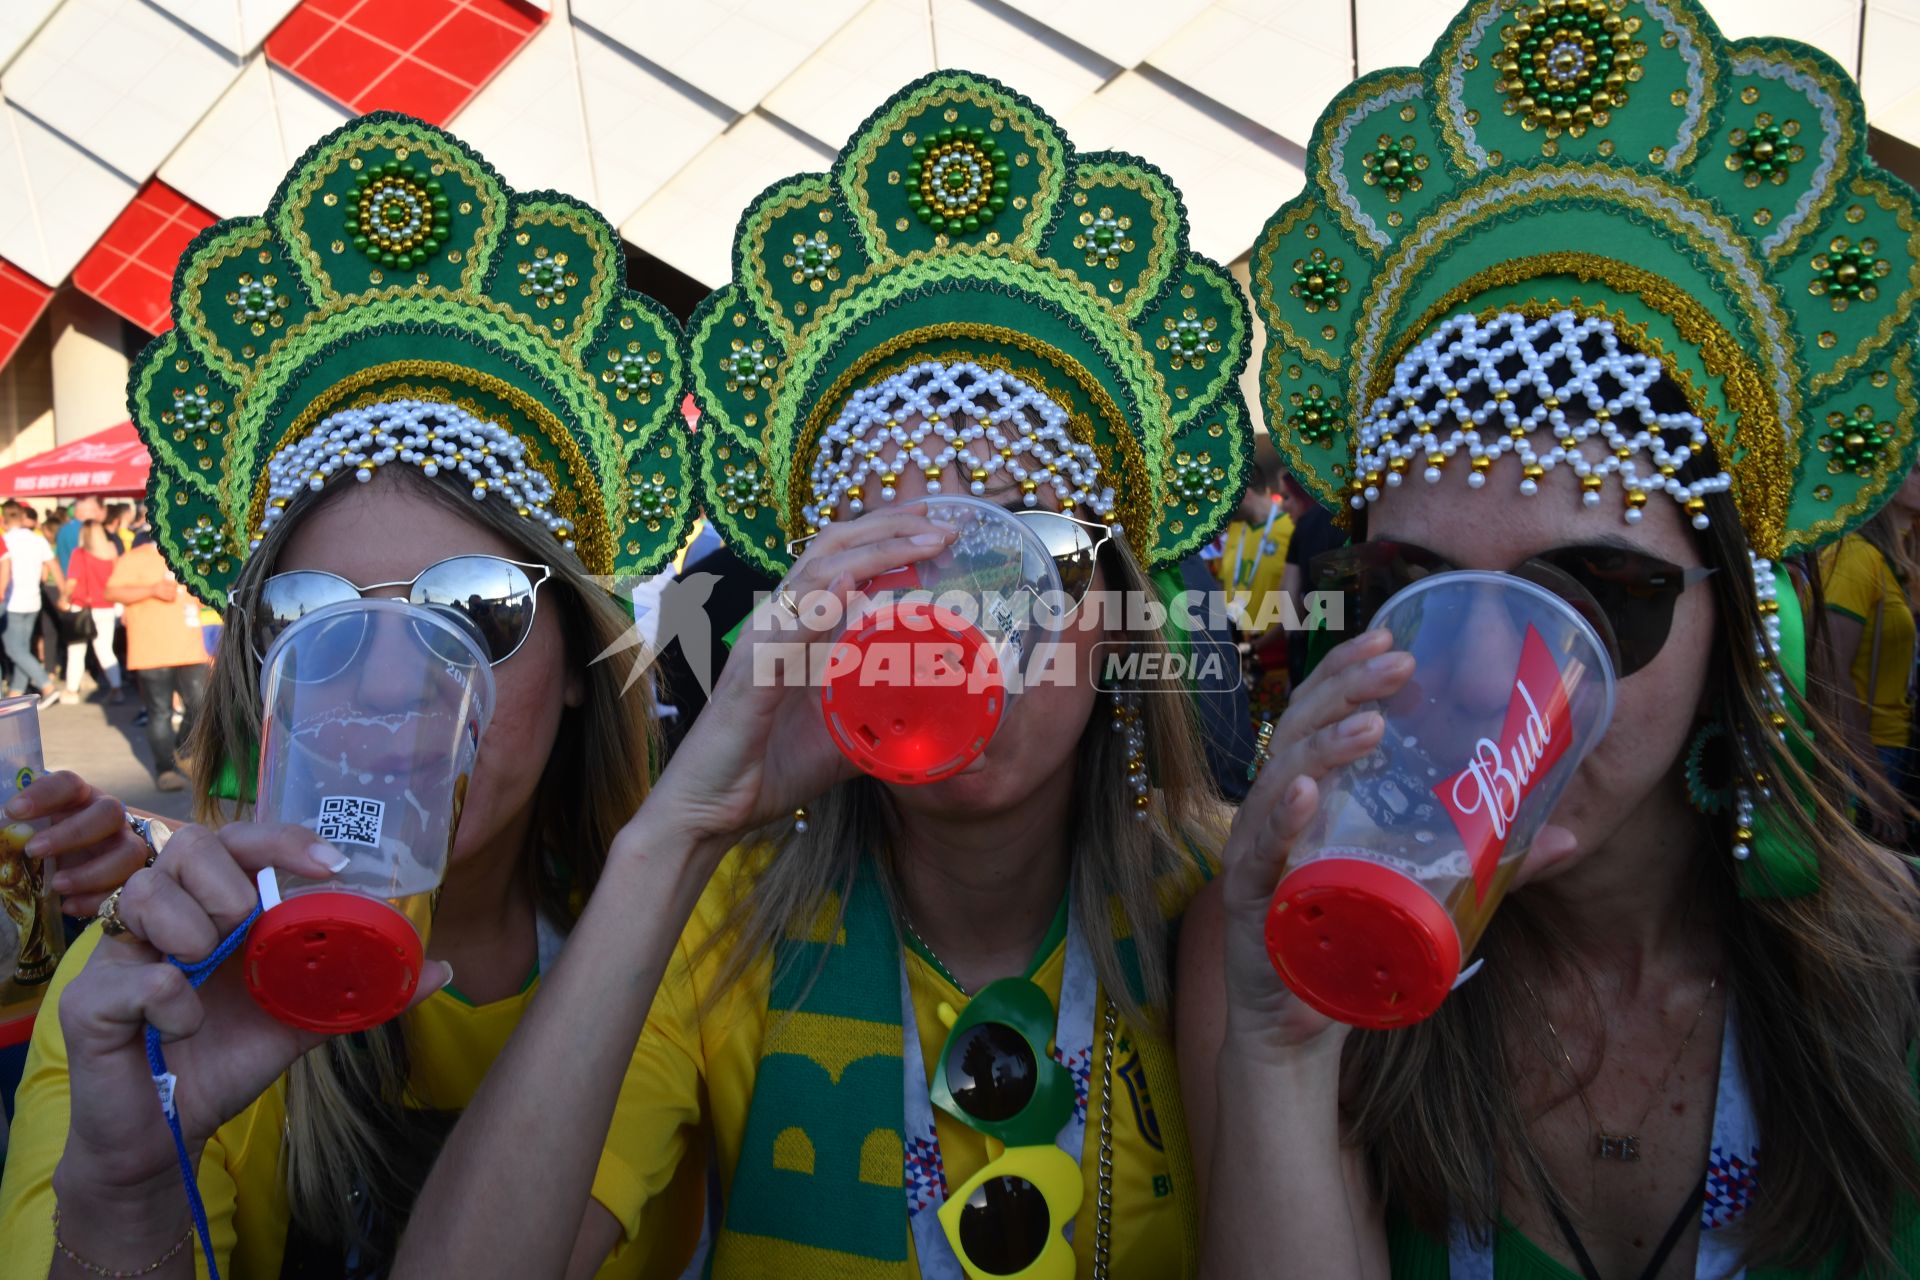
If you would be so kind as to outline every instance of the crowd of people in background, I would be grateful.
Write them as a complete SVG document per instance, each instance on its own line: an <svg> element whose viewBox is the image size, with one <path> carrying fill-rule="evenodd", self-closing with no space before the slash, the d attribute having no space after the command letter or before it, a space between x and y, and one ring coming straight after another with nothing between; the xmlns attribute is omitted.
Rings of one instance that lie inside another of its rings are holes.
<svg viewBox="0 0 1920 1280"><path fill-rule="evenodd" d="M139 504L84 497L43 513L16 499L0 504L0 591L6 605L4 631L0 631L0 695L35 695L43 712L65 700L78 702L90 676L93 695L113 705L125 704L129 679L141 698L134 724L146 730L156 788L176 792L187 785L175 748L197 714L205 694L210 628L218 625L217 616L177 583L158 553Z"/></svg>

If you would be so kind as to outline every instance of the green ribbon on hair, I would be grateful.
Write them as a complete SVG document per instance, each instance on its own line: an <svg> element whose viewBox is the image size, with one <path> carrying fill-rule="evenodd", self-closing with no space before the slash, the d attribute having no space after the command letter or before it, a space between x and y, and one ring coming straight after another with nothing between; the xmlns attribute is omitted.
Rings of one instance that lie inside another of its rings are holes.
<svg viewBox="0 0 1920 1280"><path fill-rule="evenodd" d="M1738 890L1743 898L1791 898L1811 895L1820 888L1817 852L1777 799L1773 804L1756 806L1752 821L1749 858L1737 866ZM1805 622L1795 584L1783 567L1774 567L1781 640L1776 658L1782 674L1796 695L1804 699L1806 684L1806 645ZM1789 699L1786 711L1789 721L1786 734L1790 752L1801 768L1810 769L1814 760L1813 739L1801 702ZM1813 808L1809 798L1787 778L1769 779L1778 794L1792 786L1795 801L1806 818L1806 830L1813 826Z"/></svg>
<svg viewBox="0 0 1920 1280"><path fill-rule="evenodd" d="M210 793L213 798L244 804L255 803L260 757L258 743L248 743L244 749L250 768L243 779L231 755L224 757L211 785Z"/></svg>

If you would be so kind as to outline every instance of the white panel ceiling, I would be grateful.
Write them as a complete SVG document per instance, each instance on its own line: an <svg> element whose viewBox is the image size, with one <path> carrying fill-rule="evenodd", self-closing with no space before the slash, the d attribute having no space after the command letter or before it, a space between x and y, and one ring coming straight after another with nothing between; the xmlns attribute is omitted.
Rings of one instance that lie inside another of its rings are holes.
<svg viewBox="0 0 1920 1280"><path fill-rule="evenodd" d="M59 4L61 0L0 0L0 67L4 67L27 42L46 18Z"/></svg>
<svg viewBox="0 0 1920 1280"><path fill-rule="evenodd" d="M240 73L239 61L142 0L67 0L15 59L0 82L6 97L138 182L148 178Z"/></svg>
<svg viewBox="0 0 1920 1280"><path fill-rule="evenodd" d="M574 17L740 112L750 110L862 8L867 0L697 0L573 0Z"/></svg>
<svg viewBox="0 0 1920 1280"><path fill-rule="evenodd" d="M762 107L814 137L837 146L847 140L868 115L901 86L934 69L933 44L927 0L875 0L829 38L762 101Z"/></svg>
<svg viewBox="0 0 1920 1280"><path fill-rule="evenodd" d="M1717 3L1707 0L1708 8L1725 35L1732 39L1765 36L1789 38L1807 43L1830 55L1851 74L1858 76L1862 10L1858 0L1743 0L1736 3Z"/></svg>
<svg viewBox="0 0 1920 1280"><path fill-rule="evenodd" d="M1206 0L1010 0L1011 6L1123 67L1133 67L1209 6Z"/></svg>
<svg viewBox="0 0 1920 1280"><path fill-rule="evenodd" d="M1303 178L1301 147L1231 112L1194 91L1156 74L1128 71L1066 116L1070 135L1082 149L1113 148L1135 152L1161 167L1181 190L1191 221L1191 242L1197 250L1226 263L1248 252L1261 226L1276 207L1301 189Z"/></svg>
<svg viewBox="0 0 1920 1280"><path fill-rule="evenodd" d="M451 122L450 127L498 168L510 185L522 190L556 189L596 205L597 190L574 51L574 33L565 21L547 23Z"/></svg>
<svg viewBox="0 0 1920 1280"><path fill-rule="evenodd" d="M221 217L250 216L263 213L284 172L319 138L349 118L343 108L257 55L237 80L162 165L158 177Z"/></svg>
<svg viewBox="0 0 1920 1280"><path fill-rule="evenodd" d="M1213 4L1148 57L1152 66L1281 135L1304 141L1324 106L1352 80L1352 23L1349 8L1323 0L1227 0Z"/></svg>
<svg viewBox="0 0 1920 1280"><path fill-rule="evenodd" d="M1878 128L1912 143L1920 144L1920 0L1871 0L1866 18L1866 37L1863 56L1862 81L1870 122Z"/></svg>
<svg viewBox="0 0 1920 1280"><path fill-rule="evenodd" d="M182 22L218 42L231 53L244 57L252 52L301 0L149 0L153 4L168 11Z"/></svg>
<svg viewBox="0 0 1920 1280"><path fill-rule="evenodd" d="M768 185L793 174L827 169L834 152L763 113L756 112L742 118L706 148L620 228L625 238L709 287L721 286L731 278L732 239L740 211Z"/></svg>
<svg viewBox="0 0 1920 1280"><path fill-rule="evenodd" d="M574 33L587 130L595 165L598 208L617 225L621 224L733 120L731 109L586 28L576 27Z"/></svg>
<svg viewBox="0 0 1920 1280"><path fill-rule="evenodd" d="M1363 73L1388 67L1415 66L1423 60L1444 31L1451 16L1450 7L1428 0L1354 0L1358 71Z"/></svg>
<svg viewBox="0 0 1920 1280"><path fill-rule="evenodd" d="M0 103L5 128L0 133L0 255L50 286L61 283L136 193L137 185L61 135L8 104Z"/></svg>
<svg viewBox="0 0 1920 1280"><path fill-rule="evenodd" d="M941 64L990 75L1019 90L1056 118L1061 118L1123 69L1053 29L993 0L931 0L935 21L935 37Z"/></svg>

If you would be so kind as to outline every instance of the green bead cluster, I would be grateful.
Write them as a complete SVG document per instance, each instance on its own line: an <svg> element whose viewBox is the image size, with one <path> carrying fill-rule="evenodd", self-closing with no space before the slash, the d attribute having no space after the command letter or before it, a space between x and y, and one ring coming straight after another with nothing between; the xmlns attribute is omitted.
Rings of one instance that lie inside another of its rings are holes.
<svg viewBox="0 0 1920 1280"><path fill-rule="evenodd" d="M730 392L737 392L745 388L750 396L754 387L771 386L771 376L776 366L775 358L766 352L764 341L756 339L750 345L736 340L731 354L721 359L718 363L721 372L726 375L726 389Z"/></svg>
<svg viewBox="0 0 1920 1280"><path fill-rule="evenodd" d="M1507 96L1506 112L1520 116L1523 129L1545 129L1550 137L1565 132L1580 137L1590 125L1606 125L1609 111L1627 102L1626 85L1634 76L1639 51L1632 40L1637 21L1622 18L1605 0L1543 0L1503 33L1503 46L1493 63L1502 78L1496 87Z"/></svg>
<svg viewBox="0 0 1920 1280"><path fill-rule="evenodd" d="M1829 454L1828 471L1832 474L1848 473L1859 476L1870 474L1879 467L1891 445L1891 436L1886 426L1877 422L1870 406L1860 405L1850 415L1836 411L1828 415L1828 428L1818 440L1819 451Z"/></svg>
<svg viewBox="0 0 1920 1280"><path fill-rule="evenodd" d="M1814 257L1811 262L1815 275L1808 288L1810 295L1827 297L1835 311L1842 311L1853 301L1871 302L1878 296L1877 282L1891 270L1887 261L1877 258L1877 242L1869 238L1855 245L1845 236L1833 238L1827 252Z"/></svg>
<svg viewBox="0 0 1920 1280"><path fill-rule="evenodd" d="M1177 455L1173 466L1169 495L1173 505L1186 507L1190 511L1195 511L1203 504L1213 501L1217 491L1212 460L1207 454L1191 454L1183 452Z"/></svg>
<svg viewBox="0 0 1920 1280"><path fill-rule="evenodd" d="M816 292L822 289L826 282L839 280L840 272L836 264L842 253L841 247L830 240L826 230L815 230L811 238L803 233L795 233L793 240L794 250L783 258L784 265L792 270L792 284L804 285Z"/></svg>
<svg viewBox="0 0 1920 1280"><path fill-rule="evenodd" d="M1730 141L1735 149L1725 163L1729 170L1745 174L1745 186L1757 188L1763 181L1781 185L1787 181L1792 164L1805 156L1803 148L1791 140L1798 131L1797 123L1790 121L1784 126L1774 123L1770 115L1762 113L1750 129L1733 131Z"/></svg>
<svg viewBox="0 0 1920 1280"><path fill-rule="evenodd" d="M1373 150L1363 155L1363 183L1380 187L1390 202L1397 202L1405 193L1420 191L1423 181L1419 171L1427 167L1428 159L1419 153L1411 134L1396 142L1390 135L1381 134Z"/></svg>
<svg viewBox="0 0 1920 1280"><path fill-rule="evenodd" d="M1005 151L986 129L975 125L945 128L915 145L907 172L909 204L915 216L936 232L973 232L990 223L1007 205L1009 160Z"/></svg>
<svg viewBox="0 0 1920 1280"><path fill-rule="evenodd" d="M1311 384L1304 393L1295 392L1289 397L1294 410L1287 417L1287 424L1296 437L1307 444L1318 446L1326 444L1342 426L1343 405L1340 397L1326 395L1319 384Z"/></svg>
<svg viewBox="0 0 1920 1280"><path fill-rule="evenodd" d="M770 504L771 495L756 463L748 463L739 467L729 465L720 486L724 507L729 514L738 514L743 508L750 511Z"/></svg>
<svg viewBox="0 0 1920 1280"><path fill-rule="evenodd" d="M577 278L566 271L566 258L565 254L546 256L544 250L534 258L517 264L517 269L521 279L520 293L533 299L536 306L542 308L552 305L564 305L567 299L566 288L577 282Z"/></svg>
<svg viewBox="0 0 1920 1280"><path fill-rule="evenodd" d="M653 388L663 381L661 369L662 360L660 352L644 352L639 342L630 342L625 350L615 350L606 354L610 368L602 370L601 379L603 383L612 387L617 398L623 401L636 397L643 403L648 402Z"/></svg>
<svg viewBox="0 0 1920 1280"><path fill-rule="evenodd" d="M628 521L644 522L652 529L657 529L660 522L670 517L677 505L668 490L663 474L656 473L652 478L633 477L627 505Z"/></svg>
<svg viewBox="0 0 1920 1280"><path fill-rule="evenodd" d="M1079 217L1083 228L1073 239L1073 246L1084 253L1086 266L1093 267L1107 261L1110 266L1117 266L1117 254L1132 252L1137 245L1129 233L1132 223L1131 216L1116 215L1112 207L1102 206L1097 212L1083 211Z"/></svg>
<svg viewBox="0 0 1920 1280"><path fill-rule="evenodd" d="M173 409L170 417L166 419L172 425L194 431L204 427L212 421L214 412L203 387L191 391L175 390L173 397Z"/></svg>
<svg viewBox="0 0 1920 1280"><path fill-rule="evenodd" d="M1301 300L1309 314L1323 309L1338 311L1341 296L1349 290L1350 283L1344 273L1342 260L1329 257L1323 250L1316 248L1306 258L1296 259L1293 265L1295 280L1289 289L1292 296Z"/></svg>
<svg viewBox="0 0 1920 1280"><path fill-rule="evenodd" d="M356 176L353 212L349 223L354 248L389 269L410 269L425 262L445 243L450 232L449 203L438 180L418 174L398 160L371 167Z"/></svg>
<svg viewBox="0 0 1920 1280"><path fill-rule="evenodd" d="M204 575L212 569L215 561L226 550L221 530L215 526L207 515L201 515L196 526L186 532L182 540L183 548L196 571Z"/></svg>
<svg viewBox="0 0 1920 1280"><path fill-rule="evenodd" d="M1219 351L1219 342L1210 336L1216 322L1212 319L1201 320L1194 308L1188 307L1180 317L1166 317L1162 322L1164 333L1156 342L1157 348L1170 352L1175 370L1185 367L1203 368L1206 355Z"/></svg>
<svg viewBox="0 0 1920 1280"><path fill-rule="evenodd" d="M256 335L262 333L266 327L279 327L285 322L279 313L287 304L287 297L276 294L277 277L269 274L257 280L249 273L243 273L237 279L237 288L227 294L227 302L235 308L233 318L235 325L251 325Z"/></svg>

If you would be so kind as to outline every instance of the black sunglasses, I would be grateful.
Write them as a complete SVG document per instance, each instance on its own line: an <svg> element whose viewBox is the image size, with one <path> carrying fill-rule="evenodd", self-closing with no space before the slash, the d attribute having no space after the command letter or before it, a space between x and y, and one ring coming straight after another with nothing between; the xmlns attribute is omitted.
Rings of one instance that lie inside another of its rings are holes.
<svg viewBox="0 0 1920 1280"><path fill-rule="evenodd" d="M1684 591L1715 572L1711 567L1685 568L1632 549L1603 544L1561 546L1524 560L1505 572L1551 591L1578 612L1600 635L1619 678L1627 677L1654 660L1669 636L1675 602ZM1366 629L1381 606L1398 591L1422 579L1462 568L1428 549L1407 542L1373 541L1328 551L1313 560L1309 571L1316 590L1344 592L1346 629L1342 634L1327 636L1321 649Z"/></svg>
<svg viewBox="0 0 1920 1280"><path fill-rule="evenodd" d="M291 625L317 609L393 588L405 588L407 602L458 617L477 637L492 666L508 660L523 645L532 628L536 612L538 588L552 576L550 566L517 562L490 555L465 555L434 562L409 580L357 585L335 574L314 570L298 570L273 575L265 580L249 617L251 646L256 657L263 661L274 640Z"/></svg>

